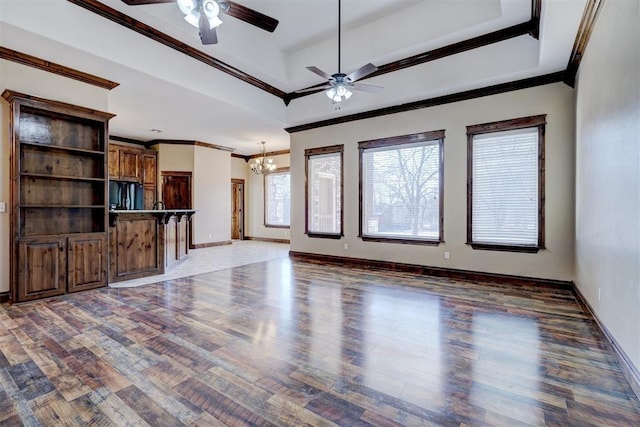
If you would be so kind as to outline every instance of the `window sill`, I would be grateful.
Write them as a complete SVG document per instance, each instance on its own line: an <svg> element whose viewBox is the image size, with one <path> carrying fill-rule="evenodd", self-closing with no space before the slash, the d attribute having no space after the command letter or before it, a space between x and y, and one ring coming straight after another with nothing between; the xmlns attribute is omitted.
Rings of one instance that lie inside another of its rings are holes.
<svg viewBox="0 0 640 427"><path fill-rule="evenodd" d="M443 242L439 240L416 239L406 238L390 237L368 236L359 236L363 241L372 242L394 243L399 244L411 244L416 245L437 246Z"/></svg>
<svg viewBox="0 0 640 427"><path fill-rule="evenodd" d="M308 232L307 231L306 235L311 238L318 238L337 239L341 239L343 236L343 234L339 233L334 234L330 233L329 233Z"/></svg>
<svg viewBox="0 0 640 427"><path fill-rule="evenodd" d="M265 224L264 227L267 228L275 228L286 229L290 229L290 226L288 225L273 225Z"/></svg>
<svg viewBox="0 0 640 427"><path fill-rule="evenodd" d="M508 252L531 253L537 253L540 249L544 249L544 247L533 246L517 245L505 245L491 244L477 243L467 242L473 249L478 250L483 250L504 251Z"/></svg>

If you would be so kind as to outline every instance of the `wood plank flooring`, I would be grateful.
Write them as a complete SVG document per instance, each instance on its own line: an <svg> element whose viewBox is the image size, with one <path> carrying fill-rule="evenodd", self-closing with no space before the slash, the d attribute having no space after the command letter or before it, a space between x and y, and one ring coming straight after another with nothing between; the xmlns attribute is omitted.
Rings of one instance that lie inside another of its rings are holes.
<svg viewBox="0 0 640 427"><path fill-rule="evenodd" d="M609 352L592 319L582 311L569 290L453 281L388 271L378 271L312 264L285 258L131 289L107 288L13 306L0 304L0 425L193 426L245 425L442 426L487 426L566 425L640 426L640 405Z"/></svg>

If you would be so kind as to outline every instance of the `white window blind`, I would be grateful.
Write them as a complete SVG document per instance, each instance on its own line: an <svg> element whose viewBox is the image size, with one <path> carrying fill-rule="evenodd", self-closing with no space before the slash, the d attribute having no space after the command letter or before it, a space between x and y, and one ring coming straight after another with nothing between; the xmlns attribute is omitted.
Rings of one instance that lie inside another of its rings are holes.
<svg viewBox="0 0 640 427"><path fill-rule="evenodd" d="M265 226L287 227L290 226L290 172L275 172L265 176Z"/></svg>
<svg viewBox="0 0 640 427"><path fill-rule="evenodd" d="M472 135L472 243L483 243L488 244L538 246L539 199L539 173L538 150L539 140L538 127Z"/></svg>
<svg viewBox="0 0 640 427"><path fill-rule="evenodd" d="M336 234L341 233L341 152L324 154L310 155L308 159L307 171L308 175L308 209L307 228L309 232L318 233Z"/></svg>
<svg viewBox="0 0 640 427"><path fill-rule="evenodd" d="M440 139L422 142L362 149L362 233L364 237L407 239L440 240L440 170L441 164Z"/></svg>

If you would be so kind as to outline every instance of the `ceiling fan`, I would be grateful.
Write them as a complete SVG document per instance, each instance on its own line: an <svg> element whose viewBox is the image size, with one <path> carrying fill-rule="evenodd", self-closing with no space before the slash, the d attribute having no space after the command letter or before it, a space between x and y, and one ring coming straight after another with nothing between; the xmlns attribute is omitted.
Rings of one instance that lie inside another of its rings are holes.
<svg viewBox="0 0 640 427"><path fill-rule="evenodd" d="M177 3L180 9L185 15L185 20L195 27L199 29L201 41L204 45L217 44L218 40L217 38L216 27L222 23L218 16L221 12L255 26L269 32L273 32L280 21L230 0L177 0ZM133 6L150 4L169 3L176 2L176 0L121 0L126 4Z"/></svg>
<svg viewBox="0 0 640 427"><path fill-rule="evenodd" d="M308 92L322 90L326 90L325 94L334 104L350 98L352 94L352 90L378 93L383 90L383 87L374 85L360 83L356 83L356 81L379 70L376 66L370 63L366 64L358 69L348 74L340 72L341 66L341 0L338 0L338 72L334 74L330 75L315 66L306 66L308 70L326 79L327 83L321 87L316 86L296 91L298 93Z"/></svg>

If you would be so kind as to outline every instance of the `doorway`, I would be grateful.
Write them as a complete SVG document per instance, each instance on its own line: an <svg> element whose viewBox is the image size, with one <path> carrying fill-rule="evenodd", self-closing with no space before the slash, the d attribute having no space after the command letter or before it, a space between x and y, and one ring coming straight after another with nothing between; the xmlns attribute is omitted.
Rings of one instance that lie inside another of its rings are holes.
<svg viewBox="0 0 640 427"><path fill-rule="evenodd" d="M193 209L192 202L192 172L172 171L161 171L162 183L162 198L165 209ZM191 219L188 223L189 249L194 249L192 226Z"/></svg>
<svg viewBox="0 0 640 427"><path fill-rule="evenodd" d="M244 179L231 179L231 240L244 240Z"/></svg>

